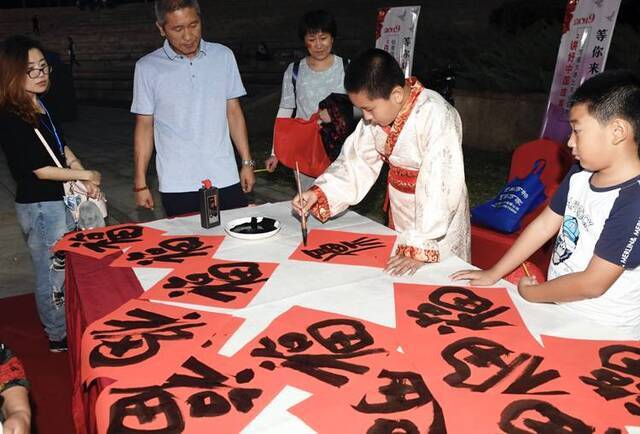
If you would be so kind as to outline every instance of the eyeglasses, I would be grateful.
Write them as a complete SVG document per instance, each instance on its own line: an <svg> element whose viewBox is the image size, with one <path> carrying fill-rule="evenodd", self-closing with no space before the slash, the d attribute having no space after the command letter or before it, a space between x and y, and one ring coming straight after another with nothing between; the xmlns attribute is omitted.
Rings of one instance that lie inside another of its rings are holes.
<svg viewBox="0 0 640 434"><path fill-rule="evenodd" d="M27 74L29 78L34 79L38 78L41 74L47 75L51 73L52 69L52 65L48 65L41 68L35 68L27 70Z"/></svg>

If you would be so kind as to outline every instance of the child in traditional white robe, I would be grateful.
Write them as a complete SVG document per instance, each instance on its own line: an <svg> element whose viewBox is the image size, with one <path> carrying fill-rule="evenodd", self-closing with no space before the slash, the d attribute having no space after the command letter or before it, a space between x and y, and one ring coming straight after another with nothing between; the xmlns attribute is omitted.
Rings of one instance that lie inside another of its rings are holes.
<svg viewBox="0 0 640 434"><path fill-rule="evenodd" d="M452 254L466 260L470 258L470 230L468 201L461 143L462 129L458 112L436 92L426 89L415 78L405 79L402 71L394 58L383 50L373 49L366 51L350 63L345 74L345 87L352 102L363 111L363 118L352 135L347 139L337 160L318 178L310 189L293 199L293 207L300 213L310 212L322 222L362 200L376 181L384 164L389 164L388 197L389 226L399 232L398 248L384 270L393 275L412 274L426 262L436 262Z"/></svg>

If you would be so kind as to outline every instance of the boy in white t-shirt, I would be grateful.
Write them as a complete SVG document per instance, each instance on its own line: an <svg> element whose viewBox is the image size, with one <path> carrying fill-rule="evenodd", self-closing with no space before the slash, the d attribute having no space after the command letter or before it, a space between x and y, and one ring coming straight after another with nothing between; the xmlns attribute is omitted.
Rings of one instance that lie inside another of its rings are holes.
<svg viewBox="0 0 640 434"><path fill-rule="evenodd" d="M586 81L573 95L569 117L572 130L568 143L578 163L568 173L546 209L526 228L506 254L489 270L463 270L451 275L454 280L468 279L471 285L491 285L517 267L549 239L557 234L556 245L552 256L547 282L541 283L526 276L519 281L518 290L521 296L530 302L558 302L569 310L610 326L630 330L633 335L640 338L640 198L640 161L638 145L640 141L640 78L629 71L606 71Z"/></svg>

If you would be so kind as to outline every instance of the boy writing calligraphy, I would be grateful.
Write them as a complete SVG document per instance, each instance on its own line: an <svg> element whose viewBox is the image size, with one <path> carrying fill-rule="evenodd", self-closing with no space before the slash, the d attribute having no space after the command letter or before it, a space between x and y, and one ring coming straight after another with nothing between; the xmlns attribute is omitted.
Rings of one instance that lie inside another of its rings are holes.
<svg viewBox="0 0 640 434"><path fill-rule="evenodd" d="M345 88L353 104L362 110L363 118L352 135L348 137L338 158L315 182L311 188L293 199L293 207L300 214L310 212L323 222L362 200L375 182L384 164L389 164L388 185L389 226L399 232L398 247L384 270L393 275L412 274L425 263L436 262L453 253L466 261L469 257L470 234L468 202L461 143L461 123L457 111L435 92L424 88L415 78L405 79L401 68L390 54L378 49L371 49L364 52L350 63L345 74Z"/></svg>
<svg viewBox="0 0 640 434"><path fill-rule="evenodd" d="M640 234L640 161L638 146L640 142L640 78L628 71L606 71L586 81L572 96L569 116L572 132L568 144L578 162L570 170L545 210L527 227L508 251L491 269L483 271L466 270L452 274L453 279L468 279L472 285L491 285L515 268L552 237L557 234L556 242L549 269L547 282L540 283L526 276L519 281L518 290L521 296L530 302L557 302L570 311L610 326L627 330L640 339L640 247L637 241Z"/></svg>

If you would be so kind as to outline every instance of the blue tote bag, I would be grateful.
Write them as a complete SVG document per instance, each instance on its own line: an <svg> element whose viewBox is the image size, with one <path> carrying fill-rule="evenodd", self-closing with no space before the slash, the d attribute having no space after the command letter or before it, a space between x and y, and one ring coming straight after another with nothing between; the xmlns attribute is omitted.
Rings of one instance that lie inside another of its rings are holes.
<svg viewBox="0 0 640 434"><path fill-rule="evenodd" d="M515 178L506 185L494 199L475 207L471 211L472 222L505 233L512 233L519 229L521 220L526 214L539 206L546 198L544 191L545 187L540 178L546 164L546 160L540 159L534 162L531 172L524 178Z"/></svg>

